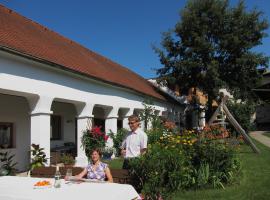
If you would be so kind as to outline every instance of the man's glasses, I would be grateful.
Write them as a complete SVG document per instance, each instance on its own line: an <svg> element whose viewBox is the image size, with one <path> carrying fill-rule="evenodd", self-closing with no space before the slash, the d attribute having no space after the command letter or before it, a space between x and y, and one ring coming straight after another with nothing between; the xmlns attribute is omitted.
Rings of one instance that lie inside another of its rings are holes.
<svg viewBox="0 0 270 200"><path fill-rule="evenodd" d="M131 125L136 123L138 122L130 122L127 124Z"/></svg>

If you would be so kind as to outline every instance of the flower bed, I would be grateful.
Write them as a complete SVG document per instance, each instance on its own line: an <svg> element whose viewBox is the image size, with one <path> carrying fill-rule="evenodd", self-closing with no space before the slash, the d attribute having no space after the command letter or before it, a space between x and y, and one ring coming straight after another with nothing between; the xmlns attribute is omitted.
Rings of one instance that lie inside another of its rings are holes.
<svg viewBox="0 0 270 200"><path fill-rule="evenodd" d="M226 184L230 184L238 177L240 170L240 163L236 155L237 149L225 141L227 140L221 140L217 131L224 133L222 128L215 127L214 129L206 129L199 133L191 130L186 130L181 133L174 133L165 129L155 130L152 132L148 132L150 143L148 147L148 152L144 155L136 159L131 162L133 176L138 179L137 180L138 191L142 189L143 193L151 199L156 199L160 196L162 196L164 200L178 190L183 190L193 188L207 188L211 187L218 188L224 188Z"/></svg>

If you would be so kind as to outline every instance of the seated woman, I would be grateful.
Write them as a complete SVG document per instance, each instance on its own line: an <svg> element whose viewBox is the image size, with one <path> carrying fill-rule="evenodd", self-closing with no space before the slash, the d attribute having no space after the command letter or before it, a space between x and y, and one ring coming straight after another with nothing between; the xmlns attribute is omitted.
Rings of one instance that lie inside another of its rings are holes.
<svg viewBox="0 0 270 200"><path fill-rule="evenodd" d="M87 167L79 174L75 176L76 178L80 179L87 175L87 179L94 179L98 180L103 181L106 179L109 182L113 182L113 179L109 168L107 164L100 161L101 155L101 151L98 149L93 149L91 152L91 163L89 163Z"/></svg>

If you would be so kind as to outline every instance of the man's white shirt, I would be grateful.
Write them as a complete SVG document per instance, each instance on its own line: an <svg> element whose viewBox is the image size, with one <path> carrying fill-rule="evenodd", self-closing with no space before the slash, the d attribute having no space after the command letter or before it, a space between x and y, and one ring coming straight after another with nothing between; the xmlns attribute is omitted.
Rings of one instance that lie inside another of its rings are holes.
<svg viewBox="0 0 270 200"><path fill-rule="evenodd" d="M148 140L147 136L145 132L138 128L135 132L130 131L127 135L125 139L122 144L122 148L125 149L126 149L126 153L125 158L129 158L138 157L141 153L141 149L143 149L147 148L147 140Z"/></svg>

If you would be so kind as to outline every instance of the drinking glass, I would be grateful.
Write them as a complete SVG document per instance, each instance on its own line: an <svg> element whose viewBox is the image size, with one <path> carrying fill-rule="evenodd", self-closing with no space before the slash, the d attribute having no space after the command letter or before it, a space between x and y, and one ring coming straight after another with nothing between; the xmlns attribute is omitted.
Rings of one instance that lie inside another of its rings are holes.
<svg viewBox="0 0 270 200"><path fill-rule="evenodd" d="M70 167L68 170L67 168L66 175L66 179L69 180L70 180L70 179L72 175L72 169Z"/></svg>

